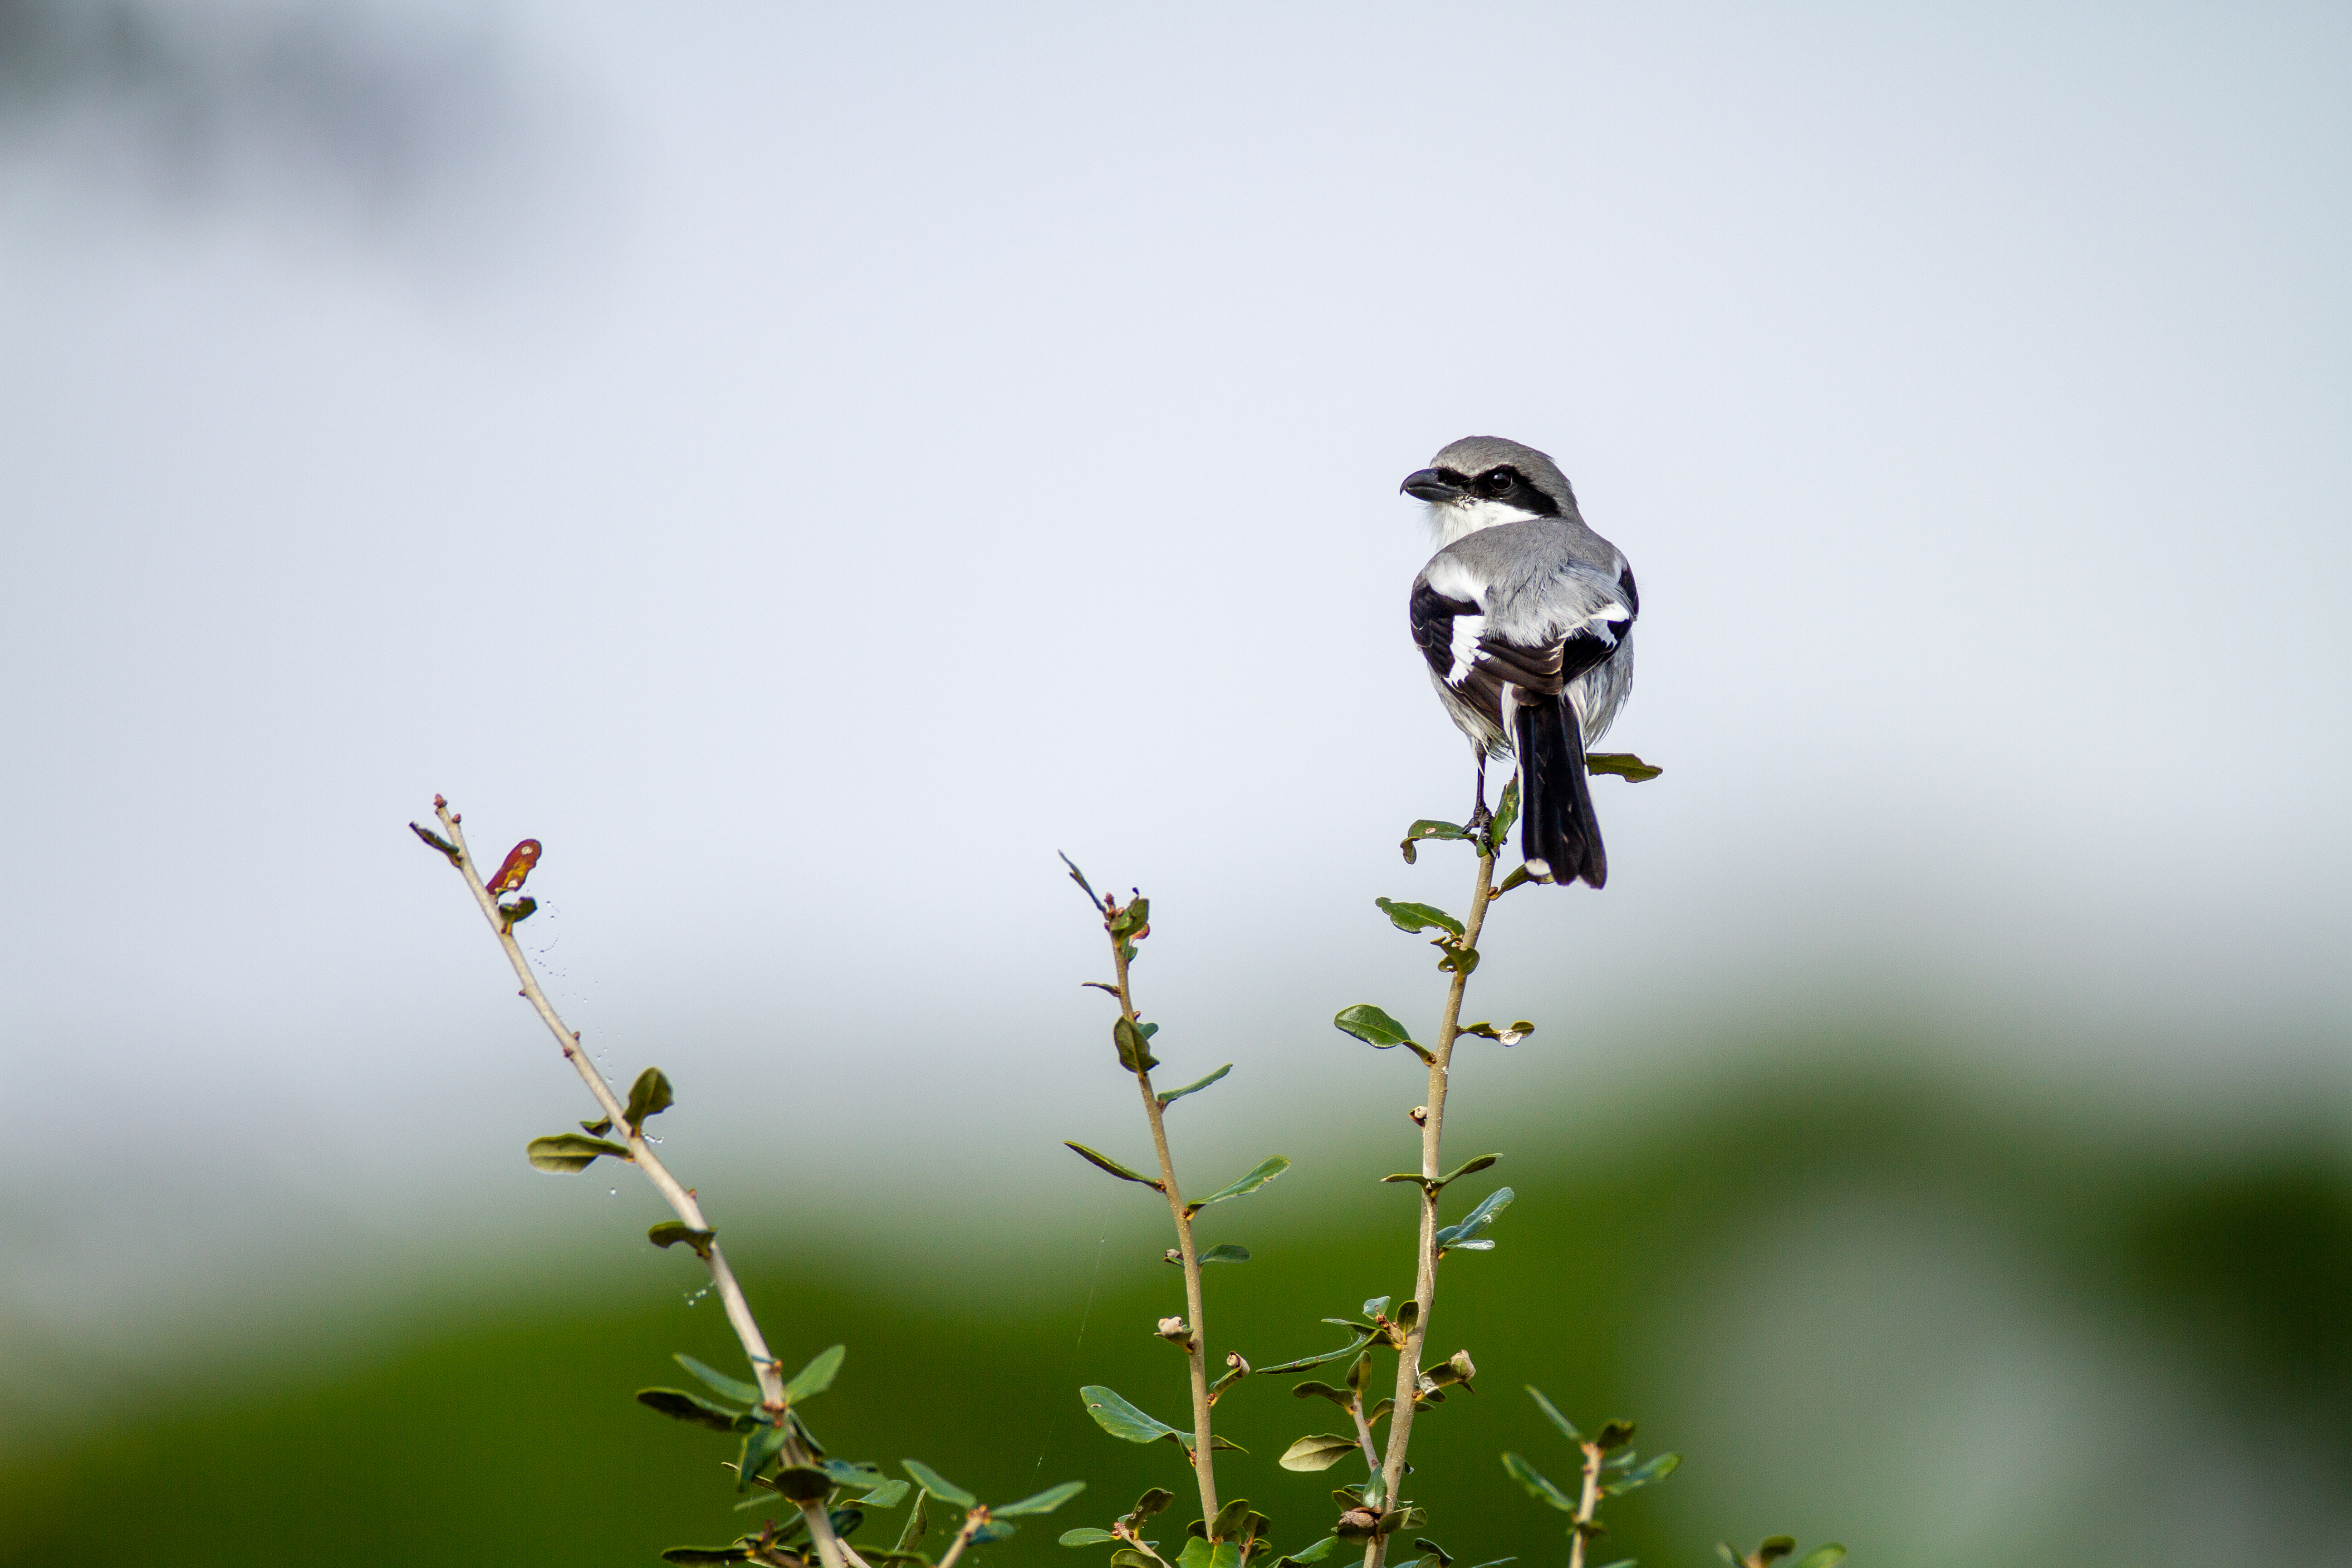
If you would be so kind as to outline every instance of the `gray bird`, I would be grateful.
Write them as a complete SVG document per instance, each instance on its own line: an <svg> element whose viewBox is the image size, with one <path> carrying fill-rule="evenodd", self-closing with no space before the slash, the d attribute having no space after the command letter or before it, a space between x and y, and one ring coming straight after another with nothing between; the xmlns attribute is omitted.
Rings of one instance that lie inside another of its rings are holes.
<svg viewBox="0 0 2352 1568"><path fill-rule="evenodd" d="M1444 708L1473 744L1478 770L1474 828L1490 822L1484 783L1487 758L1517 755L1521 784L1521 847L1531 879L1604 886L1607 862L1587 783L1584 748L1605 731L1627 696L1633 676L1632 626L1640 608L1633 575L1622 552L1584 524L1568 480L1549 455L1511 440L1475 436L1454 442L1401 484L1402 491L1425 502L1441 548L1414 580L1410 599L1410 623Z"/></svg>

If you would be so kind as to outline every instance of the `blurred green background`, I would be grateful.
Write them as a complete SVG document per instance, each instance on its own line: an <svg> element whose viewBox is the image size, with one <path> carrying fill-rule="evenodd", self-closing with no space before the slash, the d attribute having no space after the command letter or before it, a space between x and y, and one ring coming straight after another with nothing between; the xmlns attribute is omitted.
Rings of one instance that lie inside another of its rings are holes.
<svg viewBox="0 0 2352 1568"><path fill-rule="evenodd" d="M1415 1493L1432 1507L1431 1536L1471 1560L1564 1561L1559 1521L1505 1479L1496 1456L1514 1447L1557 1475L1573 1463L1519 1389L1534 1382L1579 1418L1636 1417L1645 1444L1685 1453L1679 1475L1609 1510L1611 1548L1654 1563L1701 1563L1718 1536L1846 1540L1864 1561L1916 1564L2332 1561L2352 1505L2352 1173L2333 1121L2271 1106L2272 1136L2221 1148L2158 1115L2083 1122L2027 1098L1873 1068L1918 1048L1900 1035L1815 1031L1811 1048L1622 1118L1483 1116L1545 1037L1466 1063L1464 1123L1489 1137L1518 1199L1494 1229L1501 1247L1446 1263L1434 1342L1472 1349L1482 1376L1417 1427ZM0 1472L0 1562L26 1565L160 1552L175 1562L646 1562L663 1545L722 1542L745 1526L719 1463L730 1442L637 1408L635 1387L682 1383L674 1350L735 1369L740 1357L688 1258L653 1252L600 1177L523 1173L592 1218L521 1262L429 1247L362 1265L376 1283L360 1297L276 1317L268 1343L226 1357L191 1346L156 1385L75 1400L70 1436L13 1448ZM1150 1327L1182 1302L1153 1198L1071 1162L1022 1222L942 1173L932 1205L879 1213L847 1184L782 1199L747 1165L702 1186L786 1361L842 1341L851 1358L815 1424L836 1453L889 1462L914 1455L990 1498L1084 1478L1088 1494L989 1555L1055 1562L1053 1534L1118 1513L1147 1485L1182 1486L1174 1449L1113 1442L1079 1410L1076 1387L1100 1381L1181 1421L1181 1368ZM1310 1132L1283 1180L1203 1216L1207 1240L1243 1239L1255 1260L1208 1273L1213 1345L1268 1363L1325 1347L1363 1296L1410 1289L1410 1204L1376 1184L1391 1141L1360 1123L1348 1140ZM1220 1404L1221 1425L1251 1452L1220 1457L1221 1489L1268 1510L1287 1547L1323 1534L1344 1469L1296 1476L1271 1463L1292 1438L1333 1424L1284 1378L1247 1382ZM1180 1150L1203 1134L1244 1074L1171 1113ZM1071 1129L1116 1147L1136 1142L1116 1126ZM689 1180L709 1162L676 1148ZM880 1090L858 1112L887 1118Z"/></svg>

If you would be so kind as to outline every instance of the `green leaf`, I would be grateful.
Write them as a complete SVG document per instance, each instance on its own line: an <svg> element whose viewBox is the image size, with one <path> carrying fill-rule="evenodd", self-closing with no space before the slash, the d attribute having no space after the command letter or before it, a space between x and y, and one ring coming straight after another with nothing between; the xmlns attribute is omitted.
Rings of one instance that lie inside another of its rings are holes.
<svg viewBox="0 0 2352 1568"><path fill-rule="evenodd" d="M1233 1064L1228 1063L1192 1083L1180 1088L1160 1092L1155 1097L1163 1110L1180 1099L1197 1092L1213 1084L1223 1078L1231 1071Z"/></svg>
<svg viewBox="0 0 2352 1568"><path fill-rule="evenodd" d="M1101 1544L1119 1539L1110 1531L1094 1527L1080 1527L1064 1532L1058 1539L1058 1544L1066 1547L1077 1547Z"/></svg>
<svg viewBox="0 0 2352 1568"><path fill-rule="evenodd" d="M599 1156L613 1156L627 1162L632 1158L625 1145L577 1133L566 1133L532 1139L527 1146L527 1157L533 1167L548 1173L569 1173L583 1171Z"/></svg>
<svg viewBox="0 0 2352 1568"><path fill-rule="evenodd" d="M888 1479L881 1481L854 1500L860 1508L887 1509L896 1507L911 1489L908 1481L894 1479Z"/></svg>
<svg viewBox="0 0 2352 1568"><path fill-rule="evenodd" d="M1223 1505L1212 1521L1208 1521L1207 1533L1213 1542L1234 1541L1241 1536L1250 1510L1247 1500L1236 1499Z"/></svg>
<svg viewBox="0 0 2352 1568"><path fill-rule="evenodd" d="M1320 1562L1330 1554L1338 1544L1338 1537L1327 1536L1297 1552L1290 1554L1288 1561L1303 1564L1309 1564Z"/></svg>
<svg viewBox="0 0 2352 1568"><path fill-rule="evenodd" d="M1480 962L1480 955L1476 949L1470 948L1446 946L1436 965L1442 971L1460 973L1466 976L1475 972Z"/></svg>
<svg viewBox="0 0 2352 1568"><path fill-rule="evenodd" d="M991 1511L992 1517L1024 1516L1050 1512L1086 1489L1087 1482L1074 1479L1013 1503L992 1506Z"/></svg>
<svg viewBox="0 0 2352 1568"><path fill-rule="evenodd" d="M1531 1385L1522 1385L1543 1413L1568 1438L1580 1445L1584 1440L1581 1433L1549 1399L1542 1392Z"/></svg>
<svg viewBox="0 0 2352 1568"><path fill-rule="evenodd" d="M821 1470L837 1485L847 1487L879 1488L887 1485L897 1486L905 1484L887 1479L882 1471L873 1465L827 1458L816 1462L814 1468ZM860 1498L861 1503L867 1500Z"/></svg>
<svg viewBox="0 0 2352 1568"><path fill-rule="evenodd" d="M1425 1539L1416 1539L1413 1543L1416 1548L1433 1554L1436 1560L1436 1568L1451 1568L1453 1556L1435 1542Z"/></svg>
<svg viewBox="0 0 2352 1568"><path fill-rule="evenodd" d="M1276 1461L1282 1468L1297 1471L1318 1471L1327 1469L1351 1455L1360 1456L1360 1447L1356 1437L1334 1434L1306 1436L1295 1441Z"/></svg>
<svg viewBox="0 0 2352 1568"><path fill-rule="evenodd" d="M1606 1453L1623 1447L1635 1436L1636 1425L1633 1421L1612 1420L1605 1423L1593 1440L1596 1446ZM1791 1540L1790 1551L1794 1543Z"/></svg>
<svg viewBox="0 0 2352 1568"><path fill-rule="evenodd" d="M1141 931L1150 924L1150 900L1139 895L1126 906L1118 910L1109 923L1108 928L1112 935L1123 938Z"/></svg>
<svg viewBox="0 0 2352 1568"><path fill-rule="evenodd" d="M1096 893L1081 871L1067 856L1057 851L1066 868L1071 878L1087 896L1090 901L1098 909L1102 907L1102 900Z"/></svg>
<svg viewBox="0 0 2352 1568"><path fill-rule="evenodd" d="M1608 1483L1603 1489L1608 1495L1617 1496L1664 1479L1681 1464L1681 1455L1670 1452L1657 1455L1647 1461L1629 1469L1621 1477Z"/></svg>
<svg viewBox="0 0 2352 1568"><path fill-rule="evenodd" d="M909 1458L901 1460L902 1467L927 1493L950 1504L969 1510L978 1506L978 1500L973 1494L946 1480L929 1467L918 1460Z"/></svg>
<svg viewBox="0 0 2352 1568"><path fill-rule="evenodd" d="M1645 782L1661 775L1664 769L1644 763L1636 755L1630 753L1608 753L1588 752L1586 759L1587 773L1591 776L1612 775L1622 777L1633 783Z"/></svg>
<svg viewBox="0 0 2352 1568"><path fill-rule="evenodd" d="M1769 1564L1794 1552L1795 1543L1793 1537L1784 1535L1768 1538L1759 1543L1752 1555L1760 1563Z"/></svg>
<svg viewBox="0 0 2352 1568"><path fill-rule="evenodd" d="M1319 1381L1310 1380L1295 1384L1292 1391L1294 1397L1306 1398L1316 1397L1324 1398L1344 1409L1352 1408L1356 1398L1350 1392Z"/></svg>
<svg viewBox="0 0 2352 1568"><path fill-rule="evenodd" d="M1476 1156L1437 1179L1438 1185L1444 1186L1464 1175L1485 1170L1497 1163L1502 1156L1497 1153Z"/></svg>
<svg viewBox="0 0 2352 1568"><path fill-rule="evenodd" d="M1510 829L1516 822L1520 812L1521 799L1519 780L1516 772L1506 785L1487 831L1488 854L1496 853L1506 845Z"/></svg>
<svg viewBox="0 0 2352 1568"><path fill-rule="evenodd" d="M1071 1141L1066 1141L1066 1145L1091 1163L1111 1174L1123 1180L1145 1185L1156 1191L1165 1191L1159 1181L1147 1177L1086 1146Z"/></svg>
<svg viewBox="0 0 2352 1568"><path fill-rule="evenodd" d="M747 1563L751 1560L749 1549L737 1546L725 1548L676 1547L663 1551L660 1555L665 1562L685 1565L700 1565Z"/></svg>
<svg viewBox="0 0 2352 1568"><path fill-rule="evenodd" d="M1110 1568L1163 1568L1163 1564L1155 1557L1132 1548L1115 1551L1109 1560Z"/></svg>
<svg viewBox="0 0 2352 1568"><path fill-rule="evenodd" d="M681 1352L673 1357L679 1364L715 1391L750 1405L758 1405L763 1403L763 1396L757 1385L721 1373L695 1359Z"/></svg>
<svg viewBox="0 0 2352 1568"><path fill-rule="evenodd" d="M1017 1527L1010 1523L999 1521L992 1520L971 1530L970 1538L971 1543L977 1545L986 1544L1010 1538L1016 1533Z"/></svg>
<svg viewBox="0 0 2352 1568"><path fill-rule="evenodd" d="M1460 921L1446 912L1431 905L1378 898L1375 902L1399 930L1411 932L1427 929L1443 929L1454 937L1463 936L1465 929Z"/></svg>
<svg viewBox="0 0 2352 1568"><path fill-rule="evenodd" d="M667 1248L680 1243L688 1244L701 1258L707 1261L709 1257L709 1246L716 1230L692 1228L679 1221L672 1220L658 1223L650 1227L647 1233L648 1240L656 1247Z"/></svg>
<svg viewBox="0 0 2352 1568"><path fill-rule="evenodd" d="M789 1436L789 1428L782 1424L762 1421L747 1434L741 1455L738 1462L738 1492L743 1491L750 1482L782 1449Z"/></svg>
<svg viewBox="0 0 2352 1568"><path fill-rule="evenodd" d="M1379 1049L1388 1049L1399 1045L1406 1046L1424 1061L1434 1060L1431 1053L1411 1038L1404 1026L1378 1007L1369 1005L1354 1005L1340 1011L1334 1018L1335 1027Z"/></svg>
<svg viewBox="0 0 2352 1568"><path fill-rule="evenodd" d="M593 1121L583 1121L579 1123L583 1131L593 1137L603 1138L611 1131L613 1124L611 1119L607 1117Z"/></svg>
<svg viewBox="0 0 2352 1568"><path fill-rule="evenodd" d="M815 1502L824 1499L834 1488L833 1478L814 1467L789 1466L779 1469L772 1479L772 1489L793 1502Z"/></svg>
<svg viewBox="0 0 2352 1568"><path fill-rule="evenodd" d="M1141 1495L1133 1508L1124 1518L1125 1521L1138 1530L1161 1513L1175 1501L1175 1496L1171 1490L1154 1487Z"/></svg>
<svg viewBox="0 0 2352 1568"><path fill-rule="evenodd" d="M1199 1255L1198 1262L1202 1264L1232 1262L1235 1263L1250 1261L1251 1253L1242 1246L1227 1243L1213 1247Z"/></svg>
<svg viewBox="0 0 2352 1568"><path fill-rule="evenodd" d="M794 1404L825 1392L832 1384L845 1358L845 1346L836 1344L818 1353L784 1385L782 1393L786 1404Z"/></svg>
<svg viewBox="0 0 2352 1568"><path fill-rule="evenodd" d="M1517 1454L1507 1452L1501 1457L1504 1468L1533 1497L1561 1511L1573 1515L1578 1511L1578 1503L1559 1487L1543 1476Z"/></svg>
<svg viewBox="0 0 2352 1568"><path fill-rule="evenodd" d="M1412 825L1400 846L1403 859L1409 866L1417 860L1416 842L1423 839L1464 840L1469 837L1461 827L1454 824L1432 819L1419 819Z"/></svg>
<svg viewBox="0 0 2352 1568"><path fill-rule="evenodd" d="M908 1518L894 1549L895 1553L912 1554L928 1531L929 1525L925 1505L927 1493L918 1490Z"/></svg>
<svg viewBox="0 0 2352 1568"><path fill-rule="evenodd" d="M1520 1020L1505 1026L1498 1026L1486 1020L1460 1026L1456 1034L1473 1036L1496 1040L1508 1047L1535 1031L1535 1026L1529 1021Z"/></svg>
<svg viewBox="0 0 2352 1568"><path fill-rule="evenodd" d="M1159 1065L1158 1059L1150 1055L1147 1043L1158 1026L1139 1024L1123 1014L1114 1021L1114 1042L1120 1065L1130 1072L1139 1074Z"/></svg>
<svg viewBox="0 0 2352 1568"><path fill-rule="evenodd" d="M753 1418L747 1412L716 1405L687 1391L663 1388L651 1388L639 1391L635 1397L639 1403L673 1418L729 1433L746 1430L744 1424Z"/></svg>
<svg viewBox="0 0 2352 1568"><path fill-rule="evenodd" d="M675 1103L671 1084L658 1068L649 1067L642 1071L633 1085L625 1111L625 1121L630 1128L640 1131L647 1119L671 1107Z"/></svg>
<svg viewBox="0 0 2352 1568"><path fill-rule="evenodd" d="M1288 1170L1292 1163L1286 1157L1277 1155L1267 1158L1240 1178L1203 1198L1190 1203L1185 1206L1188 1217L1214 1204L1256 1191Z"/></svg>
<svg viewBox="0 0 2352 1568"><path fill-rule="evenodd" d="M1341 1326L1347 1327L1360 1335L1349 1343L1337 1350L1297 1359L1276 1366L1256 1368L1260 1374L1279 1374L1301 1371L1356 1353L1372 1334L1374 1331L1345 1321L1335 1321Z"/></svg>
<svg viewBox="0 0 2352 1568"><path fill-rule="evenodd" d="M1363 1302L1360 1309L1364 1316L1369 1319L1376 1319L1384 1314L1392 1298L1385 1296L1369 1299Z"/></svg>
<svg viewBox="0 0 2352 1568"><path fill-rule="evenodd" d="M1241 1542L1234 1541L1222 1541L1214 1543L1210 1558L1210 1568L1240 1568L1241 1559Z"/></svg>
<svg viewBox="0 0 2352 1568"><path fill-rule="evenodd" d="M1832 1568L1848 1555L1847 1550L1843 1544L1832 1542L1818 1546L1799 1561L1795 1568Z"/></svg>
<svg viewBox="0 0 2352 1568"><path fill-rule="evenodd" d="M1533 880L1526 866L1522 865L1510 872L1491 892L1490 898L1496 898L1520 886L1527 884Z"/></svg>
<svg viewBox="0 0 2352 1568"><path fill-rule="evenodd" d="M1440 1251L1451 1248L1483 1250L1491 1247L1491 1242L1481 1245L1471 1239L1476 1232L1490 1223L1514 1200L1514 1190L1507 1186L1498 1189L1479 1204L1460 1222L1437 1231L1435 1240Z"/></svg>
<svg viewBox="0 0 2352 1568"><path fill-rule="evenodd" d="M1078 1390L1087 1411L1101 1427L1114 1436L1132 1442L1145 1443L1180 1435L1178 1429L1142 1412L1114 1391L1102 1385L1087 1385Z"/></svg>
<svg viewBox="0 0 2352 1568"><path fill-rule="evenodd" d="M1189 1537L1177 1562L1177 1568L1209 1568L1213 1548L1204 1535Z"/></svg>

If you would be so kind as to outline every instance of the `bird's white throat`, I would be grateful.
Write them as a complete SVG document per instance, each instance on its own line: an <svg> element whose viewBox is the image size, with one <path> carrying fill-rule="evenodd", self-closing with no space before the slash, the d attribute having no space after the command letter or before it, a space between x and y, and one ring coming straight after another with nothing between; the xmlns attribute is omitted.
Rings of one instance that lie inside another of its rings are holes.
<svg viewBox="0 0 2352 1568"><path fill-rule="evenodd" d="M1441 549L1481 530L1497 525L1531 520L1538 514L1508 504L1475 498L1427 503L1431 530Z"/></svg>

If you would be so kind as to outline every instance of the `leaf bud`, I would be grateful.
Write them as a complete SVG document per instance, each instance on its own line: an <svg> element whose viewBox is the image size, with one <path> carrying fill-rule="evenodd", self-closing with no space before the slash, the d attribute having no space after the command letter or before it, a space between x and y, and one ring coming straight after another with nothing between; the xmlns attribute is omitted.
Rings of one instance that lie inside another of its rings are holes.
<svg viewBox="0 0 2352 1568"><path fill-rule="evenodd" d="M1171 1317L1160 1319L1155 1331L1157 1335L1189 1351L1192 1348L1191 1331L1182 1317Z"/></svg>
<svg viewBox="0 0 2352 1568"><path fill-rule="evenodd" d="M1409 1111L1410 1118L1416 1125L1425 1127L1427 1123L1428 1109L1425 1105L1417 1105Z"/></svg>
<svg viewBox="0 0 2352 1568"><path fill-rule="evenodd" d="M1248 1375L1252 1370L1249 1364L1239 1352L1230 1352L1226 1359L1225 1364L1235 1372L1243 1375Z"/></svg>
<svg viewBox="0 0 2352 1568"><path fill-rule="evenodd" d="M1466 1386L1477 1373L1470 1354L1466 1350L1455 1352L1446 1363L1458 1380Z"/></svg>

